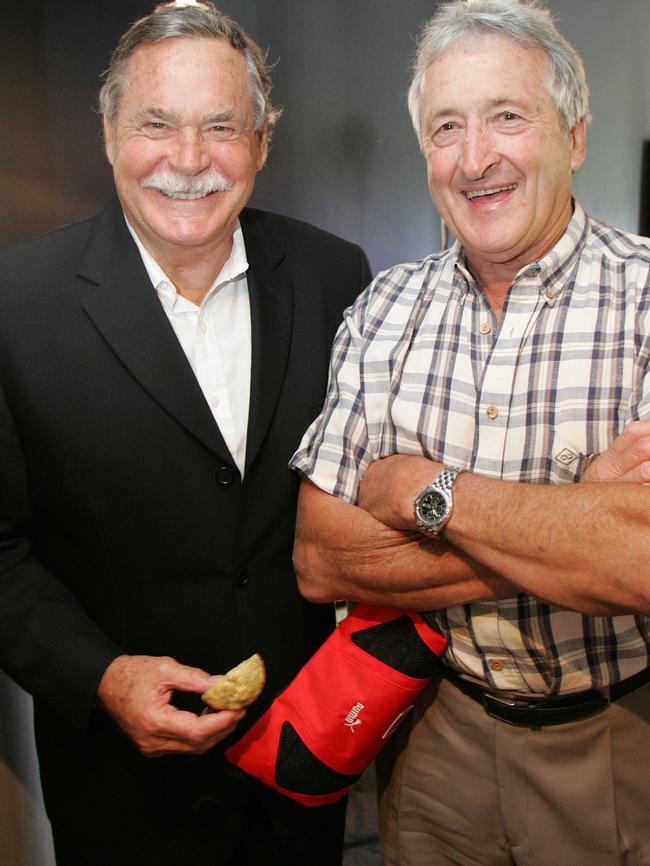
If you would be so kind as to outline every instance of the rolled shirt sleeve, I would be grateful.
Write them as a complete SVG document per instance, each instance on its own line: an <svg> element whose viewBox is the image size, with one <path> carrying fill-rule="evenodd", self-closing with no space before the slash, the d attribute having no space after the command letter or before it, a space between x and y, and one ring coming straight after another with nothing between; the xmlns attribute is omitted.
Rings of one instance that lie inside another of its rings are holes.
<svg viewBox="0 0 650 866"><path fill-rule="evenodd" d="M361 367L362 321L366 298L365 292L353 306L347 309L334 341L330 363L329 377L324 407L305 434L289 465L324 491L353 504L357 501L359 483L364 471L374 459L370 451L360 371Z"/></svg>

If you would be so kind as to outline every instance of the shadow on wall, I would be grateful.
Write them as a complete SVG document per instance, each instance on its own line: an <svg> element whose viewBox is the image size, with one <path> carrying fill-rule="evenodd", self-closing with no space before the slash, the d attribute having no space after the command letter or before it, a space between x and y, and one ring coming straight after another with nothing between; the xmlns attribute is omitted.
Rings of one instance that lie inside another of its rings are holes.
<svg viewBox="0 0 650 866"><path fill-rule="evenodd" d="M97 204L93 197L79 195L54 179L35 176L27 176L2 168L0 172L0 187L10 200L23 202L19 209L9 209L0 211L0 245L16 243L26 238L41 234L73 219L81 219L96 213Z"/></svg>
<svg viewBox="0 0 650 866"><path fill-rule="evenodd" d="M54 866L54 856L49 825L42 802L37 760L33 747L33 723L31 698L10 679L0 672L0 704L2 711L0 718L0 863L15 866Z"/></svg>
<svg viewBox="0 0 650 866"><path fill-rule="evenodd" d="M646 140L643 144L640 201L639 232L641 235L650 237L650 140Z"/></svg>

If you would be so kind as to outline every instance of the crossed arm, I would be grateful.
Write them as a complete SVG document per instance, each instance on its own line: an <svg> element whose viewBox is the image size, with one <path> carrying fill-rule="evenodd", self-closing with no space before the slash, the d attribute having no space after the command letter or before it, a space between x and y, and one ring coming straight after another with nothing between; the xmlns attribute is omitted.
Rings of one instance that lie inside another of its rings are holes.
<svg viewBox="0 0 650 866"><path fill-rule="evenodd" d="M294 560L302 594L313 602L344 598L416 610L431 609L525 592L557 605L597 616L632 612L650 615L650 489L644 485L650 482L650 421L632 422L607 451L593 459L580 485L538 485L509 482L464 472L454 483L454 511L442 541L428 539L416 532L412 500L438 475L442 465L421 457L394 455L372 463L361 484L358 506L348 505L304 481L301 488Z"/></svg>

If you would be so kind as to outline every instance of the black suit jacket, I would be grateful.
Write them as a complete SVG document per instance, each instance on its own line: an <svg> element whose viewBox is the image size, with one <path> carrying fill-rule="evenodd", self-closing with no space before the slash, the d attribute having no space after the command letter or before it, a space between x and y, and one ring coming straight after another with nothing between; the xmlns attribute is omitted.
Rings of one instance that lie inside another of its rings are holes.
<svg viewBox="0 0 650 866"><path fill-rule="evenodd" d="M286 463L323 402L330 345L342 311L369 280L367 260L359 248L298 221L249 209L240 216L247 250L252 329L252 378L245 476L242 480L152 286L116 202L97 217L59 230L0 254L0 665L34 696L43 743L50 722L87 728L99 678L118 653L167 655L217 674L257 650L264 656L270 678L259 711L284 686L332 626L330 609L306 604L297 593L291 558L298 481Z"/></svg>

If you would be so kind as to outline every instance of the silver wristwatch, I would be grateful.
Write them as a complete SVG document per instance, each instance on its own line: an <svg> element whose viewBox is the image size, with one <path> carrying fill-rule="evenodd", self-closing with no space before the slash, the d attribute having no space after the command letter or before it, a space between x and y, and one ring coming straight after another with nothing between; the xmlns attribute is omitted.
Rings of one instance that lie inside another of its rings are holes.
<svg viewBox="0 0 650 866"><path fill-rule="evenodd" d="M463 470L452 466L446 466L434 481L423 490L415 500L414 507L416 524L419 531L433 537L440 537L451 516L453 504L452 495L452 486L455 479Z"/></svg>

